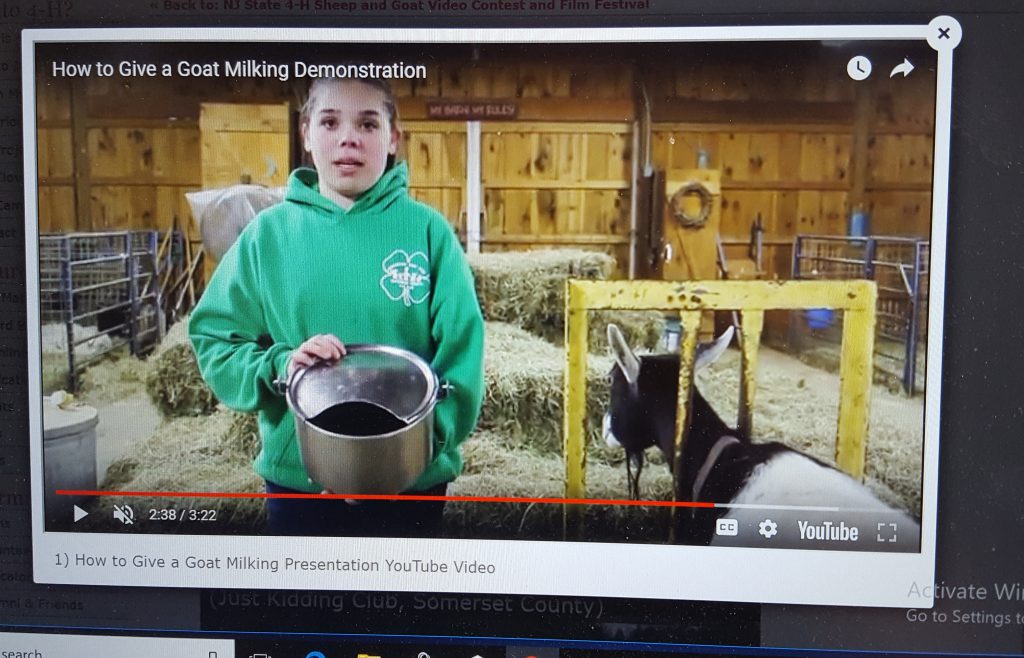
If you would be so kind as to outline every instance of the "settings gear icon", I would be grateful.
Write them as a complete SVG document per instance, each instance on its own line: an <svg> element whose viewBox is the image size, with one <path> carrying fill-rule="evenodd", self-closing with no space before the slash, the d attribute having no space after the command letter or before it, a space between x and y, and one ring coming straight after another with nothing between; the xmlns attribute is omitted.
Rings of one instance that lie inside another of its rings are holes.
<svg viewBox="0 0 1024 658"><path fill-rule="evenodd" d="M770 519L766 519L759 523L759 534L767 539L774 537L778 532L778 524Z"/></svg>

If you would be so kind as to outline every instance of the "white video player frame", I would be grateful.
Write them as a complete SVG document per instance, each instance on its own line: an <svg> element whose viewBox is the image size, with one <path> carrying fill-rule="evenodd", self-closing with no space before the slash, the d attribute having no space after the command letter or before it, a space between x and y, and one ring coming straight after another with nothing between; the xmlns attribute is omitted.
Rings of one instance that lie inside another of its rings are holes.
<svg viewBox="0 0 1024 658"><path fill-rule="evenodd" d="M34 581L41 583L115 586L381 590L622 597L899 607L930 607L935 553L942 329L943 322L953 51L960 39L960 25L950 17L940 17L924 25L823 25L732 27L519 29L42 29L23 32L25 230L28 328L39 327L38 202L36 87L36 45L48 43L188 42L485 43L566 43L796 41L926 41L938 52L932 205L931 260L924 437L921 552L913 554L682 546L489 540L265 537L106 534L47 532L44 526L43 457L39 331L28 331ZM284 570L285 556L298 560L372 560L477 561L495 565L494 573L405 573ZM186 556L207 560L232 556L280 557L282 569L227 570L186 567ZM127 567L75 566L77 555L127 557ZM139 567L131 567L134 556L144 556ZM939 40L940 29L950 37Z"/></svg>

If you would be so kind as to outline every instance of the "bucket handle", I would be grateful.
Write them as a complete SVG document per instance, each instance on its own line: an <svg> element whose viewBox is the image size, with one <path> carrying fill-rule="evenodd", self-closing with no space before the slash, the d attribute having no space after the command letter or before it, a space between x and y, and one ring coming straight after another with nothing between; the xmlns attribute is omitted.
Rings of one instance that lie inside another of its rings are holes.
<svg viewBox="0 0 1024 658"><path fill-rule="evenodd" d="M279 395L283 397L286 396L294 380L296 380L309 366L302 367L300 366L293 371L290 376L286 375L278 375L272 382L272 390Z"/></svg>
<svg viewBox="0 0 1024 658"><path fill-rule="evenodd" d="M446 398L456 389L455 385L451 383L447 380L440 380L438 388L437 400L442 400Z"/></svg>

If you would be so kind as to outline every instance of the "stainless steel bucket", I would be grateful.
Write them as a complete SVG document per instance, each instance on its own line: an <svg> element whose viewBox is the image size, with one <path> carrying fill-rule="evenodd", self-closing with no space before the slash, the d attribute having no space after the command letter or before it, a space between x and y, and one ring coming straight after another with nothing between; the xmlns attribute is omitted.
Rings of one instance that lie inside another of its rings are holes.
<svg viewBox="0 0 1024 658"><path fill-rule="evenodd" d="M448 385L442 385L428 363L412 352L384 345L346 345L346 357L335 363L322 363L296 370L289 379L285 395L294 416L302 460L312 480L338 494L395 494L406 490L415 482L432 460L433 411L436 404L447 393ZM362 432L340 433L315 424L310 420L341 403L369 403L385 410L405 424L399 429L379 434Z"/></svg>

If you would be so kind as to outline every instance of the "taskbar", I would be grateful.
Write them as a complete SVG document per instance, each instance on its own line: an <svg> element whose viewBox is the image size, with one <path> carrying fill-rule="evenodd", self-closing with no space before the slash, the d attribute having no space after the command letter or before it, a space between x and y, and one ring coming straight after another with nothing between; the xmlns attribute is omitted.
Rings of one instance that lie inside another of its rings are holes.
<svg viewBox="0 0 1024 658"><path fill-rule="evenodd" d="M0 622L0 656L15 658L77 658L84 655L101 655L105 658L135 658L142 653L151 658L493 658L640 658L658 655L709 656L802 656L823 658L841 655L846 658L900 655L915 658L970 656L1018 658L1024 653L974 653L894 651L865 651L853 649L814 650L801 648L669 644L625 641L601 642L531 638L491 638L420 636L333 635L290 637L257 633L234 637L199 632L194 636L176 635L80 634L84 629L75 629L75 635L54 627L5 626Z"/></svg>

